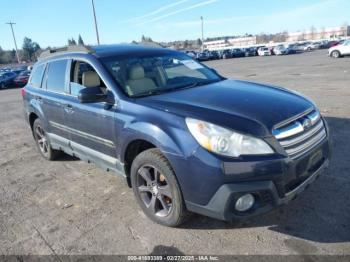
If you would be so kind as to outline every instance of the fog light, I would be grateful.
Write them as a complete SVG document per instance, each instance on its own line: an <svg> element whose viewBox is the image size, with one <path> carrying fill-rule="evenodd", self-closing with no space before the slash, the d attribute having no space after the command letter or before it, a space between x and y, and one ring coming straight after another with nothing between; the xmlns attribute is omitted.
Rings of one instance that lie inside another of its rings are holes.
<svg viewBox="0 0 350 262"><path fill-rule="evenodd" d="M238 211L243 212L249 210L253 205L255 201L254 198L255 197L251 194L245 194L238 199L235 204L235 209Z"/></svg>

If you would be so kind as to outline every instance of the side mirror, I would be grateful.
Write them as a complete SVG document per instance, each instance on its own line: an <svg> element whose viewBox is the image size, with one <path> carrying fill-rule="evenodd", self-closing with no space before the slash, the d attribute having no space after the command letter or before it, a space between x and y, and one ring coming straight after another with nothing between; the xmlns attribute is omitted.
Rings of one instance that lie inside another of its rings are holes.
<svg viewBox="0 0 350 262"><path fill-rule="evenodd" d="M100 87L87 87L89 88L84 88L79 91L78 96L80 103L89 103L106 102L110 99L107 98L109 97L107 94L103 93Z"/></svg>

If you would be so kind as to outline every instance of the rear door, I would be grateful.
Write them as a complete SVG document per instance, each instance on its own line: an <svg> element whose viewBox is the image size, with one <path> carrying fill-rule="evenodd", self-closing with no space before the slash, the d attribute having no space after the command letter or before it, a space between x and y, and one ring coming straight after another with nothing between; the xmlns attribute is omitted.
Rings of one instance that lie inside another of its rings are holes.
<svg viewBox="0 0 350 262"><path fill-rule="evenodd" d="M56 144L56 143L65 145L63 146L68 146L69 134L67 131L65 118L64 109L67 103L66 98L67 98L68 82L67 74L68 66L68 59L60 59L48 63L47 66L43 82L43 89L47 90L36 98L41 102L43 111L46 119L47 119L49 128L48 132L52 143Z"/></svg>

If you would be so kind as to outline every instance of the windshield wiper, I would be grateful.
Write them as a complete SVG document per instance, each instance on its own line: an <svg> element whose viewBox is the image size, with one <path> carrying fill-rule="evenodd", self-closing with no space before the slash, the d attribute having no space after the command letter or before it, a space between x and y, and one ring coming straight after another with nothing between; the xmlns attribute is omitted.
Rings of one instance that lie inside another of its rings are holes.
<svg viewBox="0 0 350 262"><path fill-rule="evenodd" d="M192 88L198 86L200 86L217 82L222 81L222 79L217 79L219 80L214 80L198 82L193 82L182 86L178 86L170 88L162 89L151 90L140 93L136 95L134 95L131 97L137 98L154 95L157 95L165 93L174 91L187 89Z"/></svg>
<svg viewBox="0 0 350 262"><path fill-rule="evenodd" d="M174 87L170 88L162 89L151 90L143 92L133 96L132 97L136 98L148 96L153 95L158 95L164 93L170 92L172 91L181 90L194 87L197 86L198 82L194 82L192 83L187 85Z"/></svg>

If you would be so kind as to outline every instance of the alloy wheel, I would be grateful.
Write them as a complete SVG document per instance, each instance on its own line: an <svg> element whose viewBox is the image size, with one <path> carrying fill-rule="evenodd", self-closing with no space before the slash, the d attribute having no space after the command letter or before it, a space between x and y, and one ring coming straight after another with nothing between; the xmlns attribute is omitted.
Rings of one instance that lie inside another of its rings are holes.
<svg viewBox="0 0 350 262"><path fill-rule="evenodd" d="M173 199L170 187L166 180L166 177L158 169L153 166L149 165L144 165L138 170L137 177L137 189L141 199L146 208L150 210L154 215L161 217L168 216L172 209L172 203Z"/></svg>
<svg viewBox="0 0 350 262"><path fill-rule="evenodd" d="M39 148L44 155L47 155L49 152L49 146L47 138L44 131L41 126L37 126L35 130L36 137Z"/></svg>
<svg viewBox="0 0 350 262"><path fill-rule="evenodd" d="M338 51L334 51L332 54L332 55L334 58L338 58L339 56L339 52Z"/></svg>

